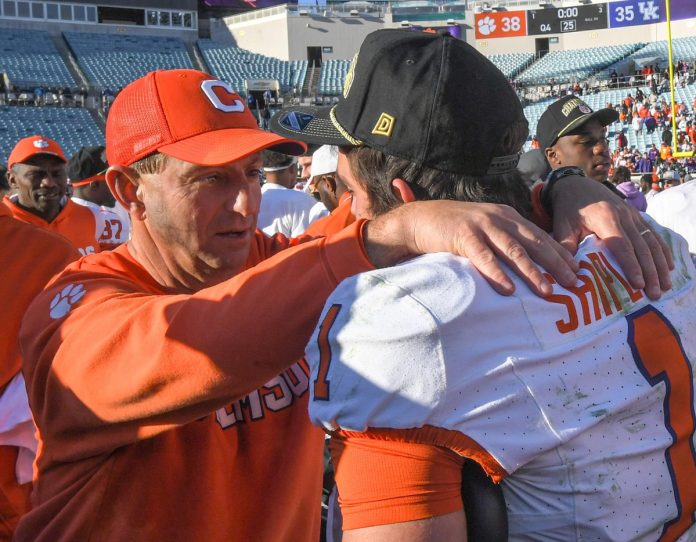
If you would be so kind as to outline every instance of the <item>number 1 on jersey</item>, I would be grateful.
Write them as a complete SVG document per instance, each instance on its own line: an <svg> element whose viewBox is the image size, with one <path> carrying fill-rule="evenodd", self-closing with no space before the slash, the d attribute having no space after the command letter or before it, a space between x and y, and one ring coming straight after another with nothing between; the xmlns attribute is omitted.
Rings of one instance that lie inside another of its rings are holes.
<svg viewBox="0 0 696 542"><path fill-rule="evenodd" d="M317 372L317 376L314 382L314 400L328 401L330 398L330 383L327 379L328 372L331 360L331 351L328 336L338 314L342 306L337 304L331 306L320 326L319 333L317 339L320 355L319 366Z"/></svg>
<svg viewBox="0 0 696 542"><path fill-rule="evenodd" d="M685 354L678 336L670 324L661 313L649 305L644 309L628 317L628 341L631 347L636 364L647 381L654 387L663 381L666 386L664 404L665 425L673 439L673 444L665 451L665 458L670 472L677 508L677 517L665 524L659 540L663 541L674 541L694 523L693 512L696 508L696 451L693 443L694 433L696 429L696 415L694 411L694 390L691 364Z"/></svg>

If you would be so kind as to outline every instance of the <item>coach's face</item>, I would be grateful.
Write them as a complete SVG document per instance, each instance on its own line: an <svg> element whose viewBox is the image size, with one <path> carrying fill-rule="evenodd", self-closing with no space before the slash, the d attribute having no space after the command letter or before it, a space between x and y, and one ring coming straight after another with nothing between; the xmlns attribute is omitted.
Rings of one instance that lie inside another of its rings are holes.
<svg viewBox="0 0 696 542"><path fill-rule="evenodd" d="M598 120L591 120L569 135L559 138L555 145L545 150L549 163L554 170L564 166L575 166L581 168L587 176L600 182L607 181L611 161L605 127Z"/></svg>
<svg viewBox="0 0 696 542"><path fill-rule="evenodd" d="M61 203L66 194L67 177L65 163L55 156L40 154L31 157L24 163L14 165L8 175L8 180L11 187L16 190L19 205L49 222L56 217L62 208Z"/></svg>
<svg viewBox="0 0 696 542"><path fill-rule="evenodd" d="M233 276L242 270L248 258L251 243L254 238L261 195L259 178L262 166L260 152L231 163L219 166L201 166L169 157L161 173L141 175L137 194L143 209L140 216L159 252L168 265L177 267L176 274L192 277L206 286L216 284Z"/></svg>

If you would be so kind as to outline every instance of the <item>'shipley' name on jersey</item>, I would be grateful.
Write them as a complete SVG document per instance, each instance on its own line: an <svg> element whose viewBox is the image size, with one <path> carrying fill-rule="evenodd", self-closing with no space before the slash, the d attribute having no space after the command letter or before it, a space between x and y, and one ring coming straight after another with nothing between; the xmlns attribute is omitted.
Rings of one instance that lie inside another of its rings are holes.
<svg viewBox="0 0 696 542"><path fill-rule="evenodd" d="M555 322L556 327L560 333L567 333L577 330L581 324L585 326L618 312L626 311L634 306L645 297L642 291L633 289L628 282L621 274L608 260L602 252L590 252L579 263L581 271L578 275L579 282L583 285L567 288L570 295L562 294L552 294L545 299L549 302L563 305L567 312L566 318ZM553 283L555 282L551 275L545 274L546 278Z"/></svg>

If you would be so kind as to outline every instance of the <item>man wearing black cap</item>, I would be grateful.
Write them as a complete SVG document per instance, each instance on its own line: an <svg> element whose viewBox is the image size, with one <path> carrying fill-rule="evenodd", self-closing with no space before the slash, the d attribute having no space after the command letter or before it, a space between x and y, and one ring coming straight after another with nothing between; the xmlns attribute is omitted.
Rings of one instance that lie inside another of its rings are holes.
<svg viewBox="0 0 696 542"><path fill-rule="evenodd" d="M364 143L395 156L414 156L421 160L428 156L428 163L442 172L457 164L466 164L478 174L499 172L514 169L518 160L518 149L508 156L494 156L495 146L499 144L501 128L506 128L518 110L520 104L480 104L475 101L489 90L482 75L475 75L476 85L469 84L462 74L449 73L454 70L449 63L417 67L415 61L404 52L387 76L382 76L380 81L354 80L354 62L346 76L342 98L336 106L329 108L307 107L290 107L272 118L270 124L272 131L317 145L357 146ZM660 296L659 282L668 275L660 239L638 233L650 230L637 213L633 213L613 197L611 216L603 214L608 207L600 206L594 208L599 214L590 218L587 212L592 210L592 204L610 197L590 183L579 184L582 170L576 169L563 172L574 177L562 181L562 176L532 194L535 212L543 207L553 215L553 232L560 243L574 253L578 243L587 233L595 233L601 238L611 240L612 248L622 267L630 277L639 277L634 256L640 260L640 267L646 271L646 290L652 298ZM617 115L609 110L603 110L594 115L590 108L580 102L565 112L574 119L565 121L563 134L583 123L585 115L608 122ZM456 90L437 88L430 97L422 94L423 82L428 77L437 80L442 71L455 81ZM458 104L468 115L465 123L459 122L459 117L444 115L429 99ZM559 136L545 136L539 133L543 148L556 141ZM366 97L364 101L346 98L355 94ZM393 88L406 90L395 97ZM471 144L472 134L476 134L477 144ZM353 215L360 215L353 201ZM472 115L472 103L476 103L476 115ZM381 191L391 194L391 188L385 187ZM559 180L564 189L557 190ZM565 98L557 103L564 103L570 98ZM654 263L661 268L656 273ZM377 32L375 36L390 35ZM633 284L640 288L643 282Z"/></svg>
<svg viewBox="0 0 696 542"><path fill-rule="evenodd" d="M605 127L619 119L616 110L607 108L594 111L577 96L568 95L550 105L538 121L537 130L542 148L553 171L552 179L572 174L582 174L604 184L608 178L611 161Z"/></svg>
<svg viewBox="0 0 696 542"><path fill-rule="evenodd" d="M577 255L582 286L566 289L557 285L549 299L538 298L520 284L512 298L503 298L490 289L467 260L440 254L422 257L398 266L345 279L329 298L306 352L311 369L310 418L333 432L332 448L347 540L465 540L466 524L460 493L462 457L472 459L497 481L504 480L511 537L618 540L627 524L632 531L622 537L656 539L662 527L678 536L690 529L696 500L689 477L670 478L671 462L664 455L674 442L661 405L668 397L650 376L672 362L688 375L696 360L696 337L686 332L675 338L670 322L687 324L696 316L696 268L683 256L673 277L684 282L653 307L644 292L631 288L614 258L594 235L582 242ZM303 124L294 137L341 145L337 173L352 193L356 217L372 217L417 200L444 199L506 203L524 214L530 210L530 197L516 168L516 156L527 136L527 123L518 100L502 74L472 47L447 35L378 30L367 37L348 76L344 100L328 112L299 109L283 114L274 128L285 132ZM683 391L678 411L693 412L692 382L674 381ZM693 419L676 444L688 454L696 423ZM679 466L688 477L696 472L696 457ZM589 190L607 191L580 177L571 181ZM388 90L402 88L407 99L399 103ZM478 153L468 152L480 136L486 143ZM651 495L649 518L640 503L646 494ZM462 82L458 74L476 74L476 82ZM476 103L476 115L467 110L466 103ZM681 339L685 354L673 346ZM684 244L673 245L684 256Z"/></svg>
<svg viewBox="0 0 696 542"><path fill-rule="evenodd" d="M108 168L106 160L104 146L82 147L72 156L67 165L67 175L73 190L72 200L80 205L91 208L97 212L106 213L105 218L107 233L106 237L112 238L114 246L122 243L130 238L130 219L127 211L122 206L118 205L105 180L105 173Z"/></svg>

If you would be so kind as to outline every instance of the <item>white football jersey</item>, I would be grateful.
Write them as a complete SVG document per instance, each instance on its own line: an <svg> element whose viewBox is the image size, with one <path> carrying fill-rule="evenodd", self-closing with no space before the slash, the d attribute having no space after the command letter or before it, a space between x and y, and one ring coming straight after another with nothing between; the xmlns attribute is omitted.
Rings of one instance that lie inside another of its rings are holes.
<svg viewBox="0 0 696 542"><path fill-rule="evenodd" d="M553 296L538 298L517 277L515 295L498 296L467 260L446 254L427 255L395 267L365 273L343 281L329 299L306 352L311 368L310 417L326 428L362 432L370 428L408 429L409 440L448 446L462 455L473 457L496 479L503 479L511 540L695 540L696 496L694 369L696 358L696 272L683 238L661 230L674 252L673 289L655 302L630 287L610 253L594 236L582 242L576 258L581 268L578 285L568 290L555 285Z"/></svg>
<svg viewBox="0 0 696 542"><path fill-rule="evenodd" d="M649 200L647 213L660 224L680 234L687 240L691 252L696 254L696 217L694 211L694 205L696 201L696 180L688 182L662 191Z"/></svg>
<svg viewBox="0 0 696 542"><path fill-rule="evenodd" d="M130 240L130 218L123 208L124 213L117 212L116 208L111 208L99 205L87 200L73 196L71 199L76 203L91 210L94 216L96 228L95 237L104 248L115 247ZM119 203L115 206L120 208Z"/></svg>

